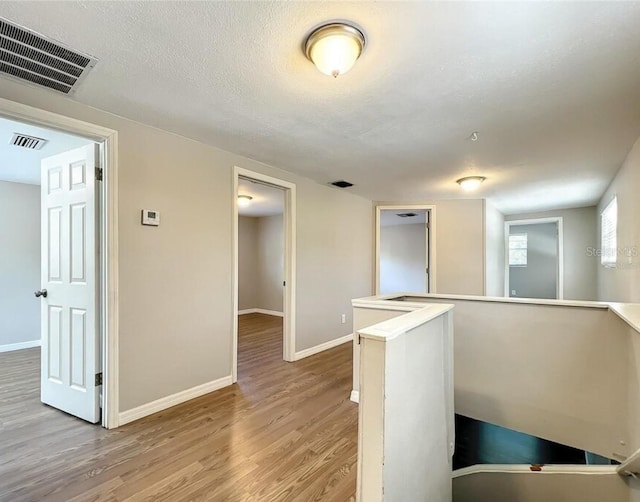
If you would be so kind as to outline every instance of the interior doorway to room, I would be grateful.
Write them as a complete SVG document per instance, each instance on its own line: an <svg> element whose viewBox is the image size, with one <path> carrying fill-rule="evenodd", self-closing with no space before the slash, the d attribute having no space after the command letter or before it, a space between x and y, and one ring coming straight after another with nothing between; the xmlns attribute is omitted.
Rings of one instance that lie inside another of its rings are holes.
<svg viewBox="0 0 640 502"><path fill-rule="evenodd" d="M429 293L434 291L434 280L432 272L434 263L432 237L434 218L434 209L430 206L378 206L376 213L376 290L378 294L387 294L403 292L412 293Z"/></svg>
<svg viewBox="0 0 640 502"><path fill-rule="evenodd" d="M551 218L505 221L505 289L507 296L517 298L563 299L563 246L562 217Z"/></svg>
<svg viewBox="0 0 640 502"><path fill-rule="evenodd" d="M235 260L235 317L233 356L233 382L244 375L252 364L262 364L268 359L295 361L294 313L295 285L294 265L295 261L294 231L295 211L295 185L267 176L236 168L234 175L234 204L235 222L234 226Z"/></svg>
<svg viewBox="0 0 640 502"><path fill-rule="evenodd" d="M12 406L4 406L6 396L0 395L0 417L7 423L17 400L20 404L21 421L43 414L41 402L93 423L101 422L100 397L101 385L96 385L96 374L102 372L100 316L100 266L98 258L100 227L99 195L96 189L96 167L102 155L100 146L90 139L0 117L0 290L0 382L4 383L10 372L11 386L2 385L3 393L11 392Z"/></svg>

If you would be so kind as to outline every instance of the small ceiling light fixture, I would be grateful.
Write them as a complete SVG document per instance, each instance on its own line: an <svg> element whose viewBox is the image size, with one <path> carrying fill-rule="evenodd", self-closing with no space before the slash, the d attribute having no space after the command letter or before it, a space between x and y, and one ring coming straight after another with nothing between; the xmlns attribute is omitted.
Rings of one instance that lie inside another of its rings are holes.
<svg viewBox="0 0 640 502"><path fill-rule="evenodd" d="M238 195L237 199L237 203L239 207L248 207L251 203L253 197L252 197L248 195Z"/></svg>
<svg viewBox="0 0 640 502"><path fill-rule="evenodd" d="M478 188L486 179L485 177L481 176L470 176L468 177L464 177L456 181L464 191L472 191Z"/></svg>
<svg viewBox="0 0 640 502"><path fill-rule="evenodd" d="M315 29L308 37L305 43L305 53L308 59L313 62L320 72L335 78L349 71L360 56L365 46L365 38L363 32L351 25L343 23L330 23Z"/></svg>

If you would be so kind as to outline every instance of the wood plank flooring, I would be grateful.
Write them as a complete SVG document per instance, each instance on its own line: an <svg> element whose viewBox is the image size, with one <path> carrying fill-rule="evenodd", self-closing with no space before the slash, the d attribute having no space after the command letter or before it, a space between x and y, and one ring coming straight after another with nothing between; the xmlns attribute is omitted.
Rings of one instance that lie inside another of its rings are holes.
<svg viewBox="0 0 640 502"><path fill-rule="evenodd" d="M357 406L350 402L352 355L351 344L346 344L295 363L282 362L282 319L260 314L247 314L239 318L239 383L111 431L88 424L39 403L39 348L0 354L0 500L14 502L39 501L297 501L349 501L354 499L357 443Z"/></svg>

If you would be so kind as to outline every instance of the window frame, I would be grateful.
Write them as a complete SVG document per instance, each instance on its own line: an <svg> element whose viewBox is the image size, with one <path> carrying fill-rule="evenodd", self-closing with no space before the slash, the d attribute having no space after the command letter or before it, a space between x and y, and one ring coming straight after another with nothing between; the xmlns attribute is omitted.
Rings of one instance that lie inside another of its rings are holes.
<svg viewBox="0 0 640 502"><path fill-rule="evenodd" d="M509 234L508 239L509 245L508 247L509 255L508 259L509 267L528 267L528 232L519 232L517 233ZM521 251L524 250L524 263L512 263L511 251ZM524 247L512 248L511 245L511 237L524 237L525 244Z"/></svg>

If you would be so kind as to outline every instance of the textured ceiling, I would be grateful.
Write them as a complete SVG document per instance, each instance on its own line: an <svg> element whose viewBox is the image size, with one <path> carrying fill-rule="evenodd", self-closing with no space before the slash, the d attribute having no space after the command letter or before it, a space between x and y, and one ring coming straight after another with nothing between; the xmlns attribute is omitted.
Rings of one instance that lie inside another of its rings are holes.
<svg viewBox="0 0 640 502"><path fill-rule="evenodd" d="M0 117L0 181L6 181L40 185L40 164L42 159L65 151L83 146L91 142L90 140L56 131L8 120ZM10 142L14 133L20 133L48 140L40 150L32 150L11 145Z"/></svg>
<svg viewBox="0 0 640 502"><path fill-rule="evenodd" d="M246 207L238 207L238 213L243 216L258 217L276 215L284 213L284 190L259 183L256 183L246 179L240 179L238 185L238 195L250 195L253 198L250 205Z"/></svg>
<svg viewBox="0 0 640 502"><path fill-rule="evenodd" d="M78 101L214 145L309 177L321 183L345 178L357 185L348 190L374 200L410 201L465 196L454 182L463 175L487 175L487 181L471 197L487 197L506 213L594 204L598 199L640 132L640 7L639 2L406 2L1 2L0 15L100 59L74 97ZM351 19L367 33L367 47L352 71L336 80L321 74L305 58L300 47L308 31L326 20ZM474 129L481 133L477 143L466 139Z"/></svg>
<svg viewBox="0 0 640 502"><path fill-rule="evenodd" d="M380 226L391 226L411 224L426 224L426 210L419 210L407 209L405 210L384 210L380 212ZM414 213L415 217L401 217L397 214L405 214L407 213Z"/></svg>

